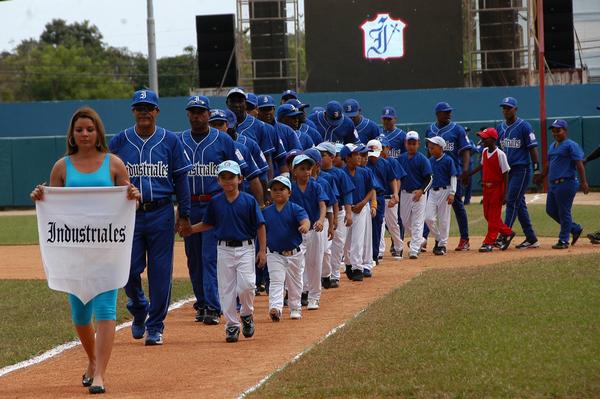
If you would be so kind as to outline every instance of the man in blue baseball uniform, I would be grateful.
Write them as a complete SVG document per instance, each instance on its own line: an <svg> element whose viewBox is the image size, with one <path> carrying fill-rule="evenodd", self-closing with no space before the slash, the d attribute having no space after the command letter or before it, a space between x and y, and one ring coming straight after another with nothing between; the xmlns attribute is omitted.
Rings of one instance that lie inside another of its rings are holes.
<svg viewBox="0 0 600 399"><path fill-rule="evenodd" d="M146 332L145 345L161 345L163 341L164 321L169 307L172 277L174 236L175 221L171 196L175 192L178 203L178 229L187 234L190 230L190 191L187 173L193 168L181 142L174 133L156 125L156 119L159 113L158 96L152 90L139 90L134 93L131 106L135 125L119 133L111 139L109 146L111 151L122 159L126 166L132 183L139 189L141 196L140 206L137 210L133 242L129 280L124 288L129 299L127 307L133 316L132 333L134 339L142 339ZM147 266L150 302L146 298L142 287L141 274Z"/></svg>
<svg viewBox="0 0 600 399"><path fill-rule="evenodd" d="M314 142L307 133L299 130L300 126L300 115L303 113L291 103L287 103L280 105L277 109L276 118L278 122L287 126L291 128L295 133L300 143L302 151L314 147Z"/></svg>
<svg viewBox="0 0 600 399"><path fill-rule="evenodd" d="M246 162L241 152L235 148L234 142L227 134L209 126L210 108L208 97L200 96L191 96L188 101L186 108L188 118L191 128L183 132L179 137L183 144L186 152L191 159L192 169L188 172L189 184L191 192L191 204L190 223L197 223L203 220L209 200L222 191L217 181L217 166L222 162L228 160L234 160L242 167L246 167ZM217 245L214 232L210 232L193 234L185 238L185 249L190 277L196 300L194 307L196 311L196 321L209 325L218 324L221 311L218 294L217 273Z"/></svg>
<svg viewBox="0 0 600 399"><path fill-rule="evenodd" d="M539 244L530 219L525 198L525 194L531 181L531 168L533 164L533 174L541 173L537 149L538 142L532 127L527 121L517 117L518 103L514 97L505 97L500 104L505 120L496 127L499 135L499 145L506 154L510 169L506 201L505 224L512 228L517 217L525 235L525 240L515 247L518 249L537 248ZM505 238L501 235L497 241L497 246L501 246Z"/></svg>
<svg viewBox="0 0 600 399"><path fill-rule="evenodd" d="M564 120L560 119L554 121L549 127L556 142L550 144L548 151L548 161L542 173L535 176L536 183L540 185L544 177L548 177L548 190L546 208L546 213L560 225L560 232L558 242L551 247L555 249L567 249L569 245L569 239L572 235L571 247L576 244L584 228L573 221L571 213L572 203L580 186L583 193L587 195L589 190L583 163L584 155L583 151L579 145L568 137L568 123ZM579 173L579 180L576 178Z"/></svg>
<svg viewBox="0 0 600 399"><path fill-rule="evenodd" d="M286 100L286 104L290 104L296 107L301 113L298 118L299 120L299 126L297 130L308 135L311 139L313 141L314 145L318 145L319 143L323 142L323 138L316 128L313 122L307 118L305 110L311 105L300 102L298 99L291 99L287 101Z"/></svg>
<svg viewBox="0 0 600 399"><path fill-rule="evenodd" d="M280 104L285 104L288 100L293 99L298 99L298 95L297 94L294 90L289 89L287 90L286 90L282 93L280 101Z"/></svg>
<svg viewBox="0 0 600 399"><path fill-rule="evenodd" d="M440 136L445 140L446 144L445 152L453 159L460 174L459 182L452 205L456 218L460 233L460 240L458 246L454 249L457 251L464 251L469 250L469 235L467 215L462 198L463 194L463 186L467 184L470 176L469 168L470 166L471 144L466 132L464 128L451 120L453 108L446 102L439 102L435 107L435 112L437 121L431 124L426 132L426 137L430 138L436 136Z"/></svg>
<svg viewBox="0 0 600 399"><path fill-rule="evenodd" d="M376 139L380 134L379 127L372 121L362 115L362 110L358 101L354 99L347 99L342 106L344 115L352 120L360 140L363 144L367 144L369 140Z"/></svg>
<svg viewBox="0 0 600 399"><path fill-rule="evenodd" d="M314 113L308 118L316 125L317 130L321 135L324 141L337 142L345 144L350 143L359 144L360 140L353 123L349 118L344 116L342 107L340 103L336 101L330 101L327 105L325 111Z"/></svg>
<svg viewBox="0 0 600 399"><path fill-rule="evenodd" d="M381 134L384 135L390 145L389 156L393 158L398 158L402 153L406 152L405 143L406 133L401 129L396 126L397 118L395 108L388 106L383 108L381 117L382 125Z"/></svg>

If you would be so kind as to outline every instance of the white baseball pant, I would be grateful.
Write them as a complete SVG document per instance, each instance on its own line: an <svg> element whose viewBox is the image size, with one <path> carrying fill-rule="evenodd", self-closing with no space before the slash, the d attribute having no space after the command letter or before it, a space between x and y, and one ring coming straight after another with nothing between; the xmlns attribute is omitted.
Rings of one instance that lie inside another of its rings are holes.
<svg viewBox="0 0 600 399"><path fill-rule="evenodd" d="M331 243L330 251L331 253L330 257L331 279L340 280L340 270L343 254L344 256L344 248L348 231L348 229L345 224L345 208L340 208L337 218L337 229L335 230L333 239Z"/></svg>
<svg viewBox="0 0 600 399"><path fill-rule="evenodd" d="M267 257L270 281L269 292L269 309L275 308L282 312L283 307L284 293L284 283L287 288L288 294L288 305L291 310L301 310L301 296L303 284L302 280L304 265L305 248L301 244L300 251L291 256L284 256L278 253L267 252Z"/></svg>
<svg viewBox="0 0 600 399"><path fill-rule="evenodd" d="M322 240L323 248L323 258L321 278L325 278L330 277L332 273L331 252L332 240L328 240L328 234L329 222L326 218L324 228L322 232L323 236ZM338 267L339 269L339 262Z"/></svg>
<svg viewBox="0 0 600 399"><path fill-rule="evenodd" d="M351 264L353 270L363 270L366 264L370 271L372 264L372 225L370 211L370 205L366 204L363 208L360 213L353 213L353 223L348 229L346 241L344 249L344 256L346 263Z"/></svg>
<svg viewBox="0 0 600 399"><path fill-rule="evenodd" d="M447 201L450 191L447 189L439 189L438 191L430 190L428 194L425 213L425 221L439 246L446 246L448 241L452 206Z"/></svg>
<svg viewBox="0 0 600 399"><path fill-rule="evenodd" d="M226 320L225 327L236 326L239 328L241 324L237 314L237 304L236 297L239 298L241 306L240 315L245 316L253 314L253 305L255 293L255 248L253 243L247 244L245 241L243 247L228 247L223 244L217 245L217 274L219 295L223 314Z"/></svg>
<svg viewBox="0 0 600 399"><path fill-rule="evenodd" d="M321 292L321 279L323 260L323 250L324 246L322 242L323 238L322 232L317 232L314 230L310 230L304 237L304 245L306 246L305 261L305 265L303 273L303 291L308 293L308 300L319 300ZM324 229L328 227L328 222L325 218L324 225Z"/></svg>
<svg viewBox="0 0 600 399"><path fill-rule="evenodd" d="M400 212L403 225L404 225L405 233L410 232L411 237L410 246L410 253L419 254L423 239L423 235L425 211L427 197L424 193L417 202L413 201L414 193L409 193L403 190L401 191L400 206Z"/></svg>

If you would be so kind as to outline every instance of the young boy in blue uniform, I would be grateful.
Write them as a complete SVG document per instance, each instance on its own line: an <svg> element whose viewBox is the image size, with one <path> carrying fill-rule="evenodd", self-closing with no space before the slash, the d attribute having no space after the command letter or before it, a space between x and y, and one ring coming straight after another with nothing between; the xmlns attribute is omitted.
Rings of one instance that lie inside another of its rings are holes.
<svg viewBox="0 0 600 399"><path fill-rule="evenodd" d="M310 229L310 221L305 210L297 204L289 201L292 189L292 185L289 179L283 176L278 176L269 182L273 204L263 210L267 231L267 259L269 266L270 281L269 300L269 314L273 322L279 321L281 317L284 299L284 282L287 288L288 300L291 319L301 319L301 296L303 284L303 272L305 247L302 243L302 235L308 233Z"/></svg>
<svg viewBox="0 0 600 399"><path fill-rule="evenodd" d="M569 247L569 238L572 234L571 246L576 244L584 228L573 221L571 211L574 198L580 186L584 194L589 194L589 189L583 164L584 154L580 146L572 140L568 139L567 134L568 125L566 121L560 119L554 121L550 126L555 142L550 145L548 151L548 161L542 174L536 176L536 183L540 184L544 177L548 176L549 188L547 197L546 210L547 214L560 224L559 241L551 247L555 249L565 249ZM576 175L576 170L579 174L579 181Z"/></svg>
<svg viewBox="0 0 600 399"><path fill-rule="evenodd" d="M241 304L240 313L242 324L242 332L245 338L251 338L254 333L253 310L255 279L255 262L260 267L264 267L266 263L266 231L264 218L257 202L251 195L238 191L242 178L239 166L235 161L225 161L218 165L218 182L224 192L210 199L203 222L192 225L192 233L205 232L214 228L218 246L217 261L218 285L221 305L226 321L226 342L238 342L240 330L240 321L237 314L236 303L236 296ZM259 252L255 256L255 247L254 240L258 237Z"/></svg>

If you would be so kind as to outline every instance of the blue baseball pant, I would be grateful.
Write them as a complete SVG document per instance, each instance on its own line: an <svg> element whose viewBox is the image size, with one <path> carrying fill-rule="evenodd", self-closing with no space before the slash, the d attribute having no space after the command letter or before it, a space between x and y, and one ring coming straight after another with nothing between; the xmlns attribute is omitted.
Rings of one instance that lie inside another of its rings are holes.
<svg viewBox="0 0 600 399"><path fill-rule="evenodd" d="M538 241L530 219L525 198L525 194L531 180L531 169L527 166L513 166L509 173L508 191L505 216L505 224L512 228L517 217L527 240L532 243Z"/></svg>
<svg viewBox="0 0 600 399"><path fill-rule="evenodd" d="M559 239L565 242L569 242L570 234L579 233L583 227L573 221L571 211L574 198L579 186L579 181L571 179L558 184L550 184L547 196L546 209L547 214L560 224L560 230Z"/></svg>

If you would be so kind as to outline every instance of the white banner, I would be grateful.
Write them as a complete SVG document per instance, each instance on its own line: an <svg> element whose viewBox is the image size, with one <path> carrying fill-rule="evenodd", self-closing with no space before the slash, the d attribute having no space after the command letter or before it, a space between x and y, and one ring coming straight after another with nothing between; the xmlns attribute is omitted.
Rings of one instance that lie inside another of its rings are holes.
<svg viewBox="0 0 600 399"><path fill-rule="evenodd" d="M36 202L39 241L42 259L49 287L55 290L70 293L78 297L85 304L99 293L122 287L128 282L135 220L136 201L127 200L127 186L118 187L79 187L75 188L53 187L44 187L44 200Z"/></svg>

